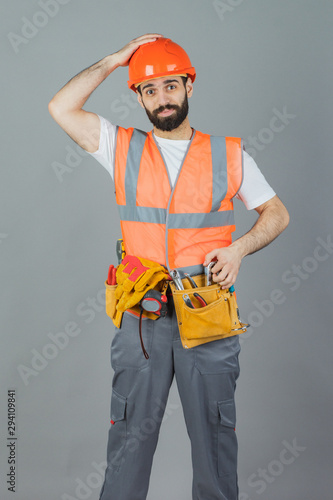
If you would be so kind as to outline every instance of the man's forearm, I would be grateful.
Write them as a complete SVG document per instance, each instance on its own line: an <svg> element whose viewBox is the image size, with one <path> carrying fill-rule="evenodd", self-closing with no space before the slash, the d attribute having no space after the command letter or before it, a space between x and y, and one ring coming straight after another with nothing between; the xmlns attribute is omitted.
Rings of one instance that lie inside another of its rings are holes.
<svg viewBox="0 0 333 500"><path fill-rule="evenodd" d="M134 52L143 44L154 41L162 35L158 34L147 34L136 38L123 47L122 49L105 57L93 65L81 72L69 81L53 98L49 104L49 108L50 112L72 113L81 109L91 94L114 70L120 66L127 66L130 59Z"/></svg>
<svg viewBox="0 0 333 500"><path fill-rule="evenodd" d="M255 252L266 246L276 238L287 226L289 222L289 215L286 208L276 195L272 199L256 208L259 217L250 231L235 241L227 247L218 248L208 253L205 257L204 266L213 260L218 260L212 270L214 281L220 283L222 289L226 289L235 283L241 264L242 258Z"/></svg>
<svg viewBox="0 0 333 500"><path fill-rule="evenodd" d="M88 68L84 70L70 80L53 98L49 103L48 108L51 115L61 128L80 146L87 151L92 153L97 151L100 143L100 135L101 127L100 120L97 114L82 109L91 94L116 68L128 66L129 61L135 51L142 45L156 40L161 35L157 34L145 34L131 41L118 51L107 56Z"/></svg>
<svg viewBox="0 0 333 500"><path fill-rule="evenodd" d="M254 226L243 236L233 242L230 246L238 249L242 258L248 255L252 254L268 245L270 243L286 228L289 222L289 215L283 204L278 199L276 204L267 207L262 210Z"/></svg>
<svg viewBox="0 0 333 500"><path fill-rule="evenodd" d="M50 107L61 113L75 111L81 109L91 94L119 65L117 58L115 54L111 54L81 72L74 77L56 94L50 102Z"/></svg>

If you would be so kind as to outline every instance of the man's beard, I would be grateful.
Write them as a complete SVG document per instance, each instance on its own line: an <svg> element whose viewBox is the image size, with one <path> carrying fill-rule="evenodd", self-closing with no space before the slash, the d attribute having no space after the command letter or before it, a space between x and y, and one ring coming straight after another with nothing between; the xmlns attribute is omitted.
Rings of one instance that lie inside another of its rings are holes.
<svg viewBox="0 0 333 500"><path fill-rule="evenodd" d="M150 112L145 106L145 110L149 119L154 126L160 130L169 132L179 127L183 122L187 116L189 111L188 100L186 93L185 97L181 105L182 106L174 105L169 105L161 106L157 109L152 112ZM172 115L165 117L159 117L158 114L167 109L174 109L175 111Z"/></svg>

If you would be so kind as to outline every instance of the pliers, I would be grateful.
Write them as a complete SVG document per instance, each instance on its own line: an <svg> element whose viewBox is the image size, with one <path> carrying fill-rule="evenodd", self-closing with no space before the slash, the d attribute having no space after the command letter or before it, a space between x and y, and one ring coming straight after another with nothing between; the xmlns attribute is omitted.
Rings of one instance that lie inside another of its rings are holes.
<svg viewBox="0 0 333 500"><path fill-rule="evenodd" d="M190 299L189 295L187 294L183 294L182 297L186 305L190 308L194 309L194 306Z"/></svg>
<svg viewBox="0 0 333 500"><path fill-rule="evenodd" d="M207 304L206 302L200 294L196 292L193 293L193 294L197 299L201 306L207 306ZM197 285L193 279L188 273L184 273L185 276L191 284L192 286L192 288L197 288ZM192 303L191 302L193 308L194 307ZM187 303L186 300L185 302ZM188 303L187 305L189 305Z"/></svg>
<svg viewBox="0 0 333 500"><path fill-rule="evenodd" d="M188 294L186 294L186 293L182 295L182 297L187 306L194 309L195 307L192 302ZM207 304L205 300L196 292L193 293L193 294L197 299L201 305L202 307L207 306Z"/></svg>
<svg viewBox="0 0 333 500"><path fill-rule="evenodd" d="M184 288L180 274L178 270L177 269L174 269L170 270L170 275L175 285L178 290L184 290ZM196 292L193 293L193 294L201 305L202 307L207 306L207 302L203 299L201 295ZM188 294L184 294L183 299L188 307L193 308L195 308ZM188 273L184 273L184 275L188 280L190 283L192 288L197 288L197 285L193 279Z"/></svg>

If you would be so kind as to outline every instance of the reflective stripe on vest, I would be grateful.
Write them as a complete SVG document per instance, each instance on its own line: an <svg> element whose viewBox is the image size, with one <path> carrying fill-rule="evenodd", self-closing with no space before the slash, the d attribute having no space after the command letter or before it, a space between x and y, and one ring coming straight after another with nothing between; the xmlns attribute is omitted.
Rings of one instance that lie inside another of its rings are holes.
<svg viewBox="0 0 333 500"><path fill-rule="evenodd" d="M213 137L199 132L194 132L173 189L171 188L167 170L162 156L151 132L147 134L136 129L125 129L118 127L115 161L115 176L116 198L119 210L126 253L153 260L172 268L183 268L197 269L203 262L205 254L213 249L231 244L231 233L235 229L232 199L239 189L242 179L242 141L238 138Z"/></svg>

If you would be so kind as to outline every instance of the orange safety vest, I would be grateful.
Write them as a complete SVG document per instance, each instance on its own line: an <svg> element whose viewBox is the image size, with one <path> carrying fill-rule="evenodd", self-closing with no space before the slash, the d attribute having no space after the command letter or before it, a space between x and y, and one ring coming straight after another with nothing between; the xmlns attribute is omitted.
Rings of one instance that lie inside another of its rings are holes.
<svg viewBox="0 0 333 500"><path fill-rule="evenodd" d="M151 260L167 266L169 270L176 268L194 274L202 273L205 255L213 249L230 245L235 227L234 223L233 200L241 185L243 174L243 144L241 138L229 137L215 137L195 130L193 134L173 188L161 153L152 133L146 133L137 129L117 127L117 134L114 171L116 201L119 209L122 234L126 253Z"/></svg>

